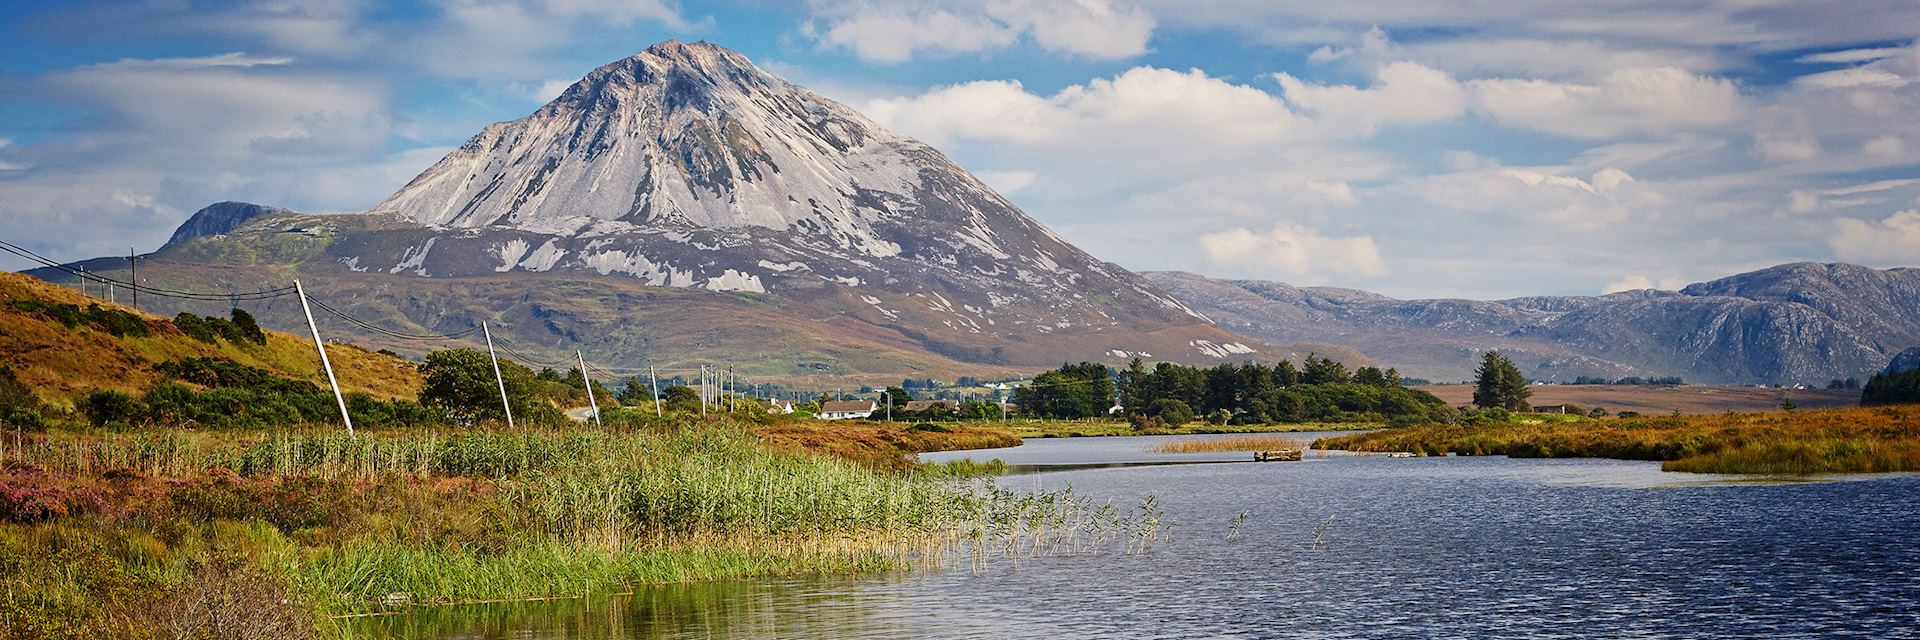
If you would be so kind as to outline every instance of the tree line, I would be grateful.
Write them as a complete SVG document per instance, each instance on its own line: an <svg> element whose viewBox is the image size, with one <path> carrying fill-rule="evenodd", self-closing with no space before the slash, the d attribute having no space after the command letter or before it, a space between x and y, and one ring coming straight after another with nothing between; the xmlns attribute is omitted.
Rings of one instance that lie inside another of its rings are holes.
<svg viewBox="0 0 1920 640"><path fill-rule="evenodd" d="M1285 359L1270 365L1256 362L1226 363L1204 369L1165 361L1150 366L1137 358L1117 372L1097 363L1068 364L1037 376L1031 384L1015 390L1014 401L1026 414L1057 418L1083 418L1120 413L1142 428L1176 425L1200 419L1223 425L1316 422L1421 422L1451 410L1445 403L1427 392L1406 388L1397 370L1366 366L1351 370L1342 362L1309 354L1299 365Z"/></svg>

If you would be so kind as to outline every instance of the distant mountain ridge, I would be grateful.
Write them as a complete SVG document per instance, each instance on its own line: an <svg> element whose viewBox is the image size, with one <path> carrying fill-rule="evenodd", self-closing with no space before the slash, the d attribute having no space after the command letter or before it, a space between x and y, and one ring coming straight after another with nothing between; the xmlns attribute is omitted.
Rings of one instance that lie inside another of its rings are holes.
<svg viewBox="0 0 1920 640"><path fill-rule="evenodd" d="M489 320L508 341L557 361L579 347L620 368L731 358L761 376L809 376L824 373L984 375L1031 371L1088 358L1120 363L1135 356L1195 363L1302 356L1299 349L1275 348L1219 328L1134 273L1092 257L1047 229L932 147L886 130L853 110L761 69L737 53L712 44L668 41L596 69L526 118L490 125L367 213L307 215L242 203L220 203L198 213L139 270L142 281L200 291L210 282L242 291L283 285L295 277L343 309L399 332L452 333ZM297 327L297 310L274 301L255 311L265 323ZM360 333L359 340L413 354L427 346ZM124 259L86 262L90 271L125 269ZM1357 361L1357 354L1321 346L1315 350ZM64 275L43 269L35 275L59 281Z"/></svg>
<svg viewBox="0 0 1920 640"><path fill-rule="evenodd" d="M1400 300L1361 291L1250 280L1221 280L1180 272L1148 272L1145 277L1221 325L1269 342L1325 342L1352 347L1409 375L1448 381L1470 378L1477 354L1498 348L1534 379L1564 381L1583 375L1610 377L1680 375L1691 381L1721 383L1822 383L1833 378L1864 377L1885 365L1893 354L1920 344L1920 268L1877 269L1847 264L1791 263L1688 286L1679 291L1638 290L1601 296L1544 296L1495 301L1453 300Z"/></svg>

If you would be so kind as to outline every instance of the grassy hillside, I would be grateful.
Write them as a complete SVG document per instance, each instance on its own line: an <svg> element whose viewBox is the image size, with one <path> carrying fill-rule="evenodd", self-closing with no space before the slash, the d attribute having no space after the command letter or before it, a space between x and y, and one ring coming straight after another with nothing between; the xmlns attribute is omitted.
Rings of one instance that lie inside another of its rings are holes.
<svg viewBox="0 0 1920 640"><path fill-rule="evenodd" d="M44 311L31 310L34 301L48 304L97 305L106 310L132 311L25 275L0 272L0 365L12 368L16 376L39 392L43 400L55 405L71 405L74 395L101 388L138 393L161 381L153 366L161 362L198 357L222 358L324 386L326 381L310 337L268 331L265 345L219 340L206 342L187 336L167 318L138 312L148 335L117 335L87 322L69 328ZM412 363L347 344L329 344L328 351L343 388L385 399L416 397L422 378Z"/></svg>

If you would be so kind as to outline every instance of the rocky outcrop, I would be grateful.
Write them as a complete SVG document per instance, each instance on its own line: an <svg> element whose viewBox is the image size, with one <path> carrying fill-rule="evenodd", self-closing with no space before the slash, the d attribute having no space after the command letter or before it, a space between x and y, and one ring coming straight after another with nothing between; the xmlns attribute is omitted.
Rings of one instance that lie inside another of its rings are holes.
<svg viewBox="0 0 1920 640"><path fill-rule="evenodd" d="M280 208L242 202L227 201L207 206L196 212L184 223L177 228L165 246L172 246L196 238L214 236L228 233L249 221L262 216L286 214L292 212Z"/></svg>

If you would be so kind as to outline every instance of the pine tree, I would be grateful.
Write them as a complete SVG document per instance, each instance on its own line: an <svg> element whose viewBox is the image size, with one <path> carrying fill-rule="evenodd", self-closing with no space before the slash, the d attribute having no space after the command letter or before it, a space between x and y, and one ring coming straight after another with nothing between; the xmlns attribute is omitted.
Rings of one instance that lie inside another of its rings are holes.
<svg viewBox="0 0 1920 640"><path fill-rule="evenodd" d="M1524 377L1513 363L1496 351L1490 351L1484 356L1482 364L1476 371L1476 387L1473 397L1474 405L1483 408L1501 407L1513 411L1525 411L1531 394Z"/></svg>

